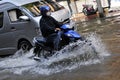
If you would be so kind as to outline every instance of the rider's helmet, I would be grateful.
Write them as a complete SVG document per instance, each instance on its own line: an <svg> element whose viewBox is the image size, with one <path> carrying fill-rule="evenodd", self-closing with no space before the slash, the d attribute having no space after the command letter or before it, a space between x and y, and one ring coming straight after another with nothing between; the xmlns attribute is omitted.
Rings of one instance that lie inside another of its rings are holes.
<svg viewBox="0 0 120 80"><path fill-rule="evenodd" d="M40 7L41 15L46 16L50 16L51 15L50 8L49 6L42 6Z"/></svg>

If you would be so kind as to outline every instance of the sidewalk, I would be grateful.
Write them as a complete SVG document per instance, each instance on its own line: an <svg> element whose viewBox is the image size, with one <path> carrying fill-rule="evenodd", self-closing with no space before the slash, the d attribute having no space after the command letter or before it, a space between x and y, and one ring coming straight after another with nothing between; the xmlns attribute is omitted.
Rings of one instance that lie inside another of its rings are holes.
<svg viewBox="0 0 120 80"><path fill-rule="evenodd" d="M72 15L71 19L77 22L82 22L92 20L99 18L99 14L97 13L92 15L86 16L82 13L80 13ZM120 14L120 10L114 10L110 11L106 10L105 12L105 16L107 16L104 18L111 18L109 17L119 16Z"/></svg>

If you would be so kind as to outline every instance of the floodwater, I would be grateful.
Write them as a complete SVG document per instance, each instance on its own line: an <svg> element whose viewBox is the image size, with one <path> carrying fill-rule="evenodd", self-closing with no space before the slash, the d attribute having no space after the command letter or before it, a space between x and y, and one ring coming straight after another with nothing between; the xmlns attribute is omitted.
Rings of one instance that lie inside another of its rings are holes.
<svg viewBox="0 0 120 80"><path fill-rule="evenodd" d="M41 57L41 61L37 61L33 60L32 55L33 57L32 50L32 49L24 55L23 55L21 51L16 52L16 54L8 57L2 58L0 58L0 80L119 80L120 78L120 68L119 70L120 64L120 38L120 28L119 26L120 22L120 17L116 17L112 18L103 20L102 21L97 19L89 22L80 23L78 29L82 36L83 35L92 43L92 47L84 42L79 41L73 44L71 44L67 46L63 49L48 59L45 59ZM72 46L76 46L77 44L77 48Z"/></svg>

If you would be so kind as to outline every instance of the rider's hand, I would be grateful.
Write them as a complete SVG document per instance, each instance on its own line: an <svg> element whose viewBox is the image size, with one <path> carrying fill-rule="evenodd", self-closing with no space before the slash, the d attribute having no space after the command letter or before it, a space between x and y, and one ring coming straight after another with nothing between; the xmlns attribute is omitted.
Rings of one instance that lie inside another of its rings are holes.
<svg viewBox="0 0 120 80"><path fill-rule="evenodd" d="M58 31L62 30L60 28L56 28L55 30L60 30Z"/></svg>
<svg viewBox="0 0 120 80"><path fill-rule="evenodd" d="M55 28L55 32L58 31L62 30L59 28Z"/></svg>

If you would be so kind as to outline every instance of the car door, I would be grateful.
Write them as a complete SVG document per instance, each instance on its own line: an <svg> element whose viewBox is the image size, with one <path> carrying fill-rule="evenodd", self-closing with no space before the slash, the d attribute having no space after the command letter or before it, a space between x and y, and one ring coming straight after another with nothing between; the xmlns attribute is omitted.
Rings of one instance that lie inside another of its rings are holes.
<svg viewBox="0 0 120 80"><path fill-rule="evenodd" d="M24 39L25 40L30 41L28 42L32 42L33 37L36 36L35 27L36 26L34 22L32 20L21 20L20 17L22 16L26 16L30 19L30 18L25 12L18 8L13 8L11 9L8 10L9 26L9 29L10 27L12 34L13 32L14 37L14 41L13 45L17 47L19 43L18 44L19 41Z"/></svg>
<svg viewBox="0 0 120 80"><path fill-rule="evenodd" d="M15 53L16 49L17 51L18 41L22 39L26 40L25 39L30 42L32 42L33 37L36 35L35 28L36 25L35 25L33 21L28 21L20 20L19 17L27 14L25 14L25 13L18 8L14 8L15 7L11 8L8 8L10 9L3 11L5 12L0 13L0 55L11 54Z"/></svg>
<svg viewBox="0 0 120 80"><path fill-rule="evenodd" d="M6 15L5 10L4 12L0 12L0 55L3 55L13 53L14 49L15 50L13 46L12 48L13 35L10 35L11 33L8 28L8 23L7 25L8 19L6 19ZM10 43L10 41L11 41L11 42Z"/></svg>

